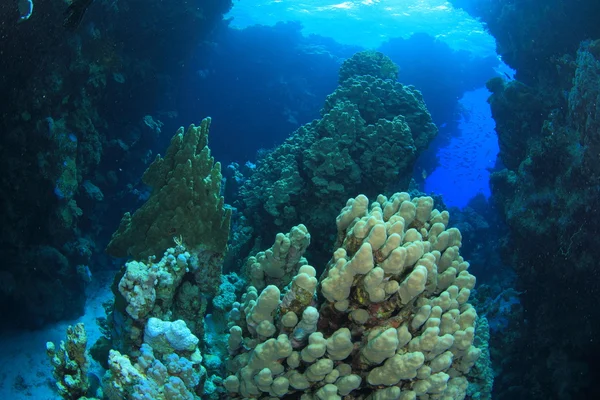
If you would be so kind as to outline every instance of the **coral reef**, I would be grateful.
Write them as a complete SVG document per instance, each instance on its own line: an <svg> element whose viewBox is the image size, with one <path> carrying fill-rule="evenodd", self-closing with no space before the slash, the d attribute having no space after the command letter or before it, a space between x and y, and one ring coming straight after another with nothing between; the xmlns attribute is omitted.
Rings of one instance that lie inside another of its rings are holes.
<svg viewBox="0 0 600 400"><path fill-rule="evenodd" d="M432 197L411 197L406 193L396 193L389 198L380 195L372 205L364 194L348 200L336 219L337 231L336 249L321 278L303 256L312 240L306 225L296 225L286 234L277 234L271 248L248 259L244 270L249 282L240 304L233 300L244 284L232 276L222 277L220 265L201 242L188 250L181 237L174 237L175 247L169 247L158 262L152 251L145 260L130 260L117 275L112 286L115 300L105 306L108 318L100 322L104 335L90 352L108 369L102 381L103 396L111 400L130 398L181 399L268 398L302 394L305 399L371 396L375 399L446 398L487 398L490 384L486 331L477 328L477 313L468 301L476 280L458 251L463 242L459 229L448 227L449 213L435 209ZM182 220L183 229L205 225L203 234L217 240L229 224L229 216L218 193L221 172L207 148L208 119L199 127L177 132L164 158L157 158L144 177L162 183L147 202L168 214L178 203L165 201L159 192L176 193L182 182L190 182L186 194L197 187L192 183L200 179L215 216L199 215ZM83 360L85 341L79 341L77 356ZM156 244L142 234L138 239L148 247ZM210 298L216 315L206 315ZM88 365L80 362L72 375ZM159 220L163 214L156 212L153 220ZM204 224L203 218L217 223Z"/></svg>
<svg viewBox="0 0 600 400"><path fill-rule="evenodd" d="M110 399L133 398L192 399L203 393L203 385L207 378L199 347L200 338L204 336L205 316L209 298L216 295L222 282L221 269L229 231L230 211L225 208L220 193L221 181L220 164L214 162L206 142L211 119L204 119L199 127L190 126L185 134L182 127L173 138L164 158L158 157L150 166L144 175L144 181L154 183L154 189L147 202L132 216L126 215L109 246L109 251L136 253L139 258L128 262L116 276L112 288L116 300L106 306L107 318L101 322L104 335L93 347L92 354L103 365L109 367L103 381L105 395ZM166 237L174 241L159 261L155 262L157 249L167 244ZM168 224L176 224L177 233L160 234Z"/></svg>
<svg viewBox="0 0 600 400"><path fill-rule="evenodd" d="M598 208L599 178L598 157L598 112L600 64L598 54L599 26L594 18L600 11L598 1L579 0L576 7L566 0L551 0L543 5L525 0L490 2L486 0L450 0L484 22L496 39L498 52L506 63L515 69L518 82L502 83L498 77L487 85L493 93L490 102L501 147L500 159L505 166L491 176L492 191L495 203L507 222L509 234L501 240L505 263L513 266L517 275L516 288L522 309L509 304L518 304L517 300L498 299L514 310L507 320L509 334L492 335L491 342L498 347L492 350L501 361L494 396L499 399L530 398L597 398L600 392L595 382L595 372L589 368L600 348L592 339L600 333L594 321L597 314L595 299L597 267L598 250L597 230L589 219Z"/></svg>
<svg viewBox="0 0 600 400"><path fill-rule="evenodd" d="M359 192L374 196L392 184L407 188L415 158L438 133L419 92L410 86L368 75L361 75L346 78L327 99L321 112L322 118L301 127L281 145L258 161L256 169L241 188L239 207L251 226L261 226L261 233L254 232L256 243L261 241L256 236L272 237L281 229L289 229L300 221L305 224L315 240L311 251L319 254L323 261L328 257L329 248L325 248L335 235L328 222L344 204L346 193ZM356 70L352 65L364 61L361 52L343 63L343 69ZM379 57L375 69L391 63L389 59Z"/></svg>
<svg viewBox="0 0 600 400"><path fill-rule="evenodd" d="M270 398L302 393L302 399L371 398L375 399L466 398L469 385L469 374L485 347L485 333L478 335L481 349L474 345L477 315L468 300L476 280L468 271L469 264L460 257L461 235L457 229L448 227L449 213L433 209L433 199L425 197L411 199L407 193L397 193L388 199L380 195L372 205L364 195L349 200L337 219L338 241L333 256L321 278L317 280L315 268L309 265L300 265L296 275L282 291L276 286L268 285L260 292L251 285L231 313L228 369L231 374L222 382L232 398ZM485 362L479 367L488 385L482 386L483 398L488 398L492 379Z"/></svg>
<svg viewBox="0 0 600 400"><path fill-rule="evenodd" d="M101 249L107 240L105 226L99 221L112 221L111 208L120 217L121 197L115 195L144 163L140 155L148 152L150 144L139 138L129 140L129 121L141 118L156 107L155 96L166 84L171 63L164 63L165 59L183 59L186 45L203 41L232 5L231 0L218 0L207 3L170 5L159 1L151 1L152 7L138 8L122 2L94 2L77 32L66 33L61 23L68 5L61 1L37 1L31 19L20 21L16 0L0 4L0 70L0 87L5 99L0 106L0 126L3 134L0 140L0 167L4 173L0 188L1 222L5 228L0 236L0 256L19 260L14 263L6 263L0 267L0 274L13 289L0 292L0 312L4 316L1 326L37 328L50 322L82 315L85 298L84 286L75 273L63 273L62 265L44 265L27 254L50 248L66 259L70 272L80 265L91 265L95 270L102 262L90 262L90 258L102 259ZM82 239L95 243L85 258L78 252L69 251ZM104 199L92 198L84 182L89 182L108 195ZM158 24L166 29L157 41L156 28ZM152 49L139 43L154 42ZM52 301L48 301L46 291L52 292ZM116 148L129 150L117 154Z"/></svg>
<svg viewBox="0 0 600 400"><path fill-rule="evenodd" d="M189 359L174 352L162 353L158 352L145 342L140 349L140 354L133 365L128 357L123 355L117 351L111 350L109 356L109 368L103 380L103 392L108 400L138 399L176 400L181 399L198 399L202 391L201 384L205 378L206 371L201 365L202 358L197 349Z"/></svg>
<svg viewBox="0 0 600 400"><path fill-rule="evenodd" d="M180 237L190 248L218 254L224 253L226 249L231 215L231 211L224 208L224 200L221 194L221 164L215 163L207 145L210 119L206 117L198 127L191 125L185 132L181 127L173 138L164 158L158 156L145 172L142 180L153 189L148 201L133 214L126 213L107 247L107 253L117 257L129 256L139 260L160 254L172 243L174 237Z"/></svg>
<svg viewBox="0 0 600 400"><path fill-rule="evenodd" d="M72 400L78 400L83 398L87 395L90 388L90 384L88 378L89 361L86 354L87 336L83 324L79 322L76 326L68 326L66 342L61 342L58 349L53 342L48 342L46 346L49 359L53 369L53 375L56 380L56 386L59 394L63 399Z"/></svg>
<svg viewBox="0 0 600 400"><path fill-rule="evenodd" d="M195 280L195 270L200 266L193 266L196 261L181 244L173 248L169 248L158 263L129 261L121 273L116 276L113 288L115 300L109 308L104 326L105 336L96 343L94 355L100 363L108 362L108 371L104 379L103 387L109 399L132 398L144 394L151 394L157 398L173 399L175 394L191 396L200 384L204 382L206 373L201 364L202 360L198 344L204 333L203 319L206 312L209 293L203 292L203 283ZM136 361L133 365L129 360L132 355ZM104 350L98 351L101 346Z"/></svg>
<svg viewBox="0 0 600 400"><path fill-rule="evenodd" d="M588 340L598 335L598 330L589 317L598 314L594 304L595 283L588 277L595 274L598 244L596 230L589 222L589 215L598 208L599 179L598 156L598 112L600 62L597 49L600 31L594 17L600 11L598 1L580 0L575 7L565 0L552 0L541 6L525 0L491 2L483 0L451 0L453 4L462 6L473 15L481 18L496 39L498 52L506 63L516 69L517 81L505 83L499 78L489 81L488 88L493 92L490 101L501 148L500 157L505 167L490 176L494 200L508 224L509 233L503 240L503 258L517 273L516 287L519 298L506 304L522 304L523 311L515 310L509 319L510 335L499 335L497 352L502 361L495 397L506 400L517 397L592 398L600 396L592 371L587 369L600 348ZM569 329L574 323L579 327L575 330Z"/></svg>
<svg viewBox="0 0 600 400"><path fill-rule="evenodd" d="M267 258L287 261L262 263L266 286L260 292L253 286L248 286L241 302L232 304L227 341L227 377L209 376L203 362L219 368L213 354L203 356L200 351L202 335L194 334L185 321L177 318L179 298L174 289L183 287L190 256L181 245L168 250L159 263L148 266L138 262L129 262L118 284L119 294L111 311L114 331L120 339L111 343L122 349L108 351L108 369L102 381L103 396L110 400L127 398L180 399L220 398L279 398L302 393L302 399L370 398L375 399L488 399L493 379L489 363L487 319L478 317L469 299L476 278L468 272L469 264L460 256L461 234L456 228L448 228L449 213L436 210L430 197L411 198L407 193L397 193L389 198L380 195L372 205L363 194L349 200L336 221L338 233L337 248L323 275L317 280L316 270L300 257L310 242L305 226L297 226L287 235L278 236ZM61 395L67 399L81 398L90 386L84 378L88 363L85 352L85 332L81 324L68 330L68 340L57 353L53 344L47 344ZM200 321L202 312L194 309L192 323ZM203 343L218 352L213 343ZM285 286L282 291L270 282ZM231 286L225 279L223 288Z"/></svg>
<svg viewBox="0 0 600 400"><path fill-rule="evenodd" d="M341 84L350 77L369 75L384 80L389 79L393 81L398 81L398 66L391 61L387 56L380 52L371 50L367 50L356 54L344 62L340 68L339 75L339 83Z"/></svg>

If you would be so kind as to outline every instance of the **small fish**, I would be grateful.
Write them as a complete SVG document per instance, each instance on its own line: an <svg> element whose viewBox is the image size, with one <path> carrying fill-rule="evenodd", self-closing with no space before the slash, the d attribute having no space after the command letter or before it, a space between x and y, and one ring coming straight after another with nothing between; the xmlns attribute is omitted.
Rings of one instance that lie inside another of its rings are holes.
<svg viewBox="0 0 600 400"><path fill-rule="evenodd" d="M423 169L421 174L423 179L426 180L428 175L426 170L424 169Z"/></svg>

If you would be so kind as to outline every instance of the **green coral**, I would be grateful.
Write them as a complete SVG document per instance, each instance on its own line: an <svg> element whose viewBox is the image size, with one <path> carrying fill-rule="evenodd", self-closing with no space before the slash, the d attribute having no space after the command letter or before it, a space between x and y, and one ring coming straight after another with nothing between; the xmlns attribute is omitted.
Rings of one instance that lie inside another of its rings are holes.
<svg viewBox="0 0 600 400"><path fill-rule="evenodd" d="M193 249L200 248L215 253L224 253L226 249L230 223L231 211L224 207L224 199L220 194L222 174L220 162L215 163L208 147L208 133L211 120L206 117L198 127L191 125L184 134L183 128L179 129L173 138L164 158L158 156L145 172L142 178L143 182L153 188L151 196L145 204L133 214L125 213L106 250L109 254L119 257L129 256L140 260L152 256L160 255L173 244L173 237L182 238L188 248Z"/></svg>
<svg viewBox="0 0 600 400"><path fill-rule="evenodd" d="M343 83L345 80L354 76L363 75L370 75L376 78L385 79L390 79L396 81L398 78L398 67L391 59L380 52L372 50L365 51L359 52L343 62L339 72L339 84Z"/></svg>
<svg viewBox="0 0 600 400"><path fill-rule="evenodd" d="M341 102L349 101L356 105L366 124L377 124L380 119L393 120L397 115L402 115L410 128L412 136L418 149L426 146L437 134L437 130L426 107L422 94L413 86L400 83L368 75L347 78L335 91L326 98L325 105L321 113L324 114L329 112Z"/></svg>
<svg viewBox="0 0 600 400"><path fill-rule="evenodd" d="M411 135L411 131L401 115L392 120L380 119L376 125L367 125L355 105L349 102L341 102L319 120L302 127L282 145L260 162L255 173L243 188L244 199L254 215L266 213L265 218L277 226L290 226L298 219L308 221L313 231L328 231L325 222L339 208L343 206L346 193L361 189L370 194L394 181L401 180L409 175L417 150Z"/></svg>
<svg viewBox="0 0 600 400"><path fill-rule="evenodd" d="M437 133L437 129L433 123L420 93L413 87L367 75L347 78L327 99L321 112L322 118L301 127L279 147L259 161L255 172L241 189L244 213L254 226L261 226L264 237L272 237L282 229L289 229L299 220L303 221L314 235L315 250L327 254L320 246L329 242L334 233L326 222L335 216L338 209L344 206L347 193L362 192L372 197L393 183L407 188L416 156L424 149Z"/></svg>

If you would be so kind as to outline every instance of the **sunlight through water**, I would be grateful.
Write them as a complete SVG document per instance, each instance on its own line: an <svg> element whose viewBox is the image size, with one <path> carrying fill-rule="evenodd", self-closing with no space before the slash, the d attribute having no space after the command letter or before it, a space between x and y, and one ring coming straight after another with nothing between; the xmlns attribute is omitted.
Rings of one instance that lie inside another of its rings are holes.
<svg viewBox="0 0 600 400"><path fill-rule="evenodd" d="M451 4L443 0L388 0L332 1L310 0L301 1L258 0L236 2L227 17L233 18L232 27L242 28L256 24L273 25L281 21L298 21L302 23L305 34L316 34L332 38L341 43L373 48L392 37L407 37L416 32L426 32L446 42L453 48L471 51L483 56L494 53L495 46L494 39L484 31L483 25L463 11L454 9Z"/></svg>

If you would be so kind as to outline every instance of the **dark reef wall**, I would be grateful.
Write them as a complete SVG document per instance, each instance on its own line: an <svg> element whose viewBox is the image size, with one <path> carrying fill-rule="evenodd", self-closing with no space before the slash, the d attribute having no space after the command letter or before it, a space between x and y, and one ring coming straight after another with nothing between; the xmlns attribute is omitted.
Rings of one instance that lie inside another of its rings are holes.
<svg viewBox="0 0 600 400"><path fill-rule="evenodd" d="M143 197L143 193L124 193L118 190L118 182L132 182L144 166L142 160L150 157L147 150L160 132L161 125L146 113L160 105L168 109L168 76L190 56L189 49L207 36L232 5L231 0L217 0L196 4L130 0L115 2L94 1L75 32L62 27L66 3L37 0L30 20L19 23L15 1L0 4L0 89L4 97L0 107L0 169L0 198L2 233L0 237L0 255L4 261L0 268L0 312L3 316L0 326L39 326L55 320L75 317L83 311L85 284L99 259L92 259L103 247L102 221L119 218L120 210L113 211L102 201L106 196L115 199L124 196Z"/></svg>
<svg viewBox="0 0 600 400"><path fill-rule="evenodd" d="M504 258L516 271L520 299L524 307L524 319L502 349L502 373L496 380L495 399L540 398L572 399L600 397L600 391L594 381L598 374L595 360L600 352L597 298L599 274L600 238L595 220L600 208L600 110L600 40L600 26L597 22L600 6L598 1L468 1L454 0L454 4L463 6L475 16L482 18L497 41L498 51L509 65L517 70L518 81L504 82L497 77L487 83L493 94L489 99L501 148L499 169L491 177L493 198L508 224L509 234L503 241Z"/></svg>
<svg viewBox="0 0 600 400"><path fill-rule="evenodd" d="M600 13L600 3L592 0L449 0L453 5L464 9L475 17L482 19L490 33L495 37L497 44L497 52L508 65L517 71L517 78L527 84L541 84L553 82L568 83L560 68L561 58L573 56L583 39L600 37L600 26L597 22L597 17Z"/></svg>

